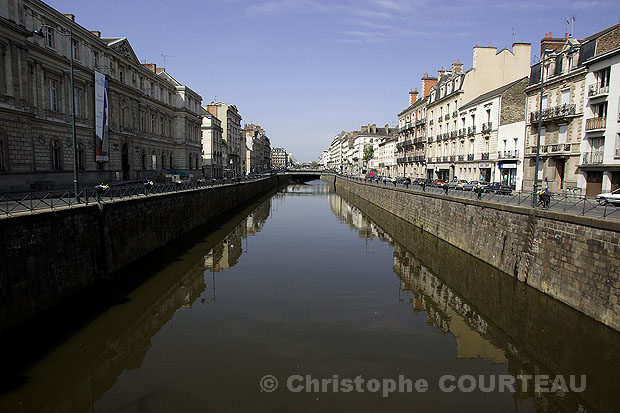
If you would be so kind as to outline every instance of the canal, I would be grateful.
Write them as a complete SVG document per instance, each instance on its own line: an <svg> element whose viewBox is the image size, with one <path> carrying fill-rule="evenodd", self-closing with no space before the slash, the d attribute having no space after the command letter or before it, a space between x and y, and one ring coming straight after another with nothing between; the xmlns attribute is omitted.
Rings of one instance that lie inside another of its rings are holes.
<svg viewBox="0 0 620 413"><path fill-rule="evenodd" d="M44 349L22 355L17 347L3 357L20 360L20 366L4 373L0 397L0 411L25 412L245 411L250 412L303 411L439 411L592 412L617 411L620 404L620 334L513 279L461 251L350 194L341 194L322 181L286 186L211 227L131 268L133 283L107 288L101 310L67 329L67 318L47 320L41 334L48 336L57 322L64 331L48 341L31 332L31 340L45 342ZM68 312L81 313L77 303Z"/></svg>

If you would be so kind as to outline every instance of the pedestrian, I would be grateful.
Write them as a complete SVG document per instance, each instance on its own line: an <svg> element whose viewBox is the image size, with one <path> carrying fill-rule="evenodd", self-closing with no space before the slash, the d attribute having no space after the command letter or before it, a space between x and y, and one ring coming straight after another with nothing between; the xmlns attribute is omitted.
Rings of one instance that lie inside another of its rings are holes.
<svg viewBox="0 0 620 413"><path fill-rule="evenodd" d="M481 200L482 189L481 185L478 183L475 188L477 195L477 199Z"/></svg>
<svg viewBox="0 0 620 413"><path fill-rule="evenodd" d="M449 187L448 182L445 182L443 187L444 189L445 194L447 195L448 193Z"/></svg>
<svg viewBox="0 0 620 413"><path fill-rule="evenodd" d="M422 191L425 191L425 185L426 183L424 179L422 179L420 183L421 185Z"/></svg>

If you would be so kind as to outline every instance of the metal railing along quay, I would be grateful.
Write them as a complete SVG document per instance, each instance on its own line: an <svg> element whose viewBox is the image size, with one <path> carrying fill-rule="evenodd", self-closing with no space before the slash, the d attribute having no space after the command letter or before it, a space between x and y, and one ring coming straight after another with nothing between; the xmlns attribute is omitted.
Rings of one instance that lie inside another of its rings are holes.
<svg viewBox="0 0 620 413"><path fill-rule="evenodd" d="M92 203L105 203L125 199L168 193L218 186L236 184L240 182L253 181L270 178L270 176L250 177L242 179L216 180L175 183L135 183L126 185L110 186L106 190L85 187L79 191L77 198L73 190L24 193L14 194L9 193L0 195L0 216L10 216L18 213L67 208L88 205Z"/></svg>
<svg viewBox="0 0 620 413"><path fill-rule="evenodd" d="M452 188L448 190L447 195L461 198L481 200L487 202L547 210L604 219L620 219L620 207L607 203L602 205L594 198L568 193L551 193L548 202L542 202L536 193L525 191L513 191L510 195L491 192L477 192L473 190L456 190ZM434 187L427 184L423 191L421 186L414 184L404 184L371 180L355 177L344 177L352 180L383 187L392 187L407 189L421 194L425 193L432 193L446 195L445 189L440 187ZM536 207L532 207L532 199L534 195Z"/></svg>

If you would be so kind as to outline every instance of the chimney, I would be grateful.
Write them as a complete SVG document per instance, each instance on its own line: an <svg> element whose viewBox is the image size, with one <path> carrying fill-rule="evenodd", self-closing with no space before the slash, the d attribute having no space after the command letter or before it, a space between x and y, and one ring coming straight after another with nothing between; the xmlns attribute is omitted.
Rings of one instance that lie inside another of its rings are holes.
<svg viewBox="0 0 620 413"><path fill-rule="evenodd" d="M91 31L92 34L99 38L101 37L101 32L99 31Z"/></svg>
<svg viewBox="0 0 620 413"><path fill-rule="evenodd" d="M438 74L437 78L440 79L444 75L446 71L445 70L443 66L439 71L438 69Z"/></svg>
<svg viewBox="0 0 620 413"><path fill-rule="evenodd" d="M373 124L371 125L372 129L372 133L374 134L378 133L377 132L376 124Z"/></svg>
<svg viewBox="0 0 620 413"><path fill-rule="evenodd" d="M385 127L385 135L388 136L389 136L389 124L385 124L384 129Z"/></svg>
<svg viewBox="0 0 620 413"><path fill-rule="evenodd" d="M165 72L165 68L156 68L155 73L157 74L161 74L159 73Z"/></svg>
<svg viewBox="0 0 620 413"><path fill-rule="evenodd" d="M460 59L457 59L457 61L454 61L452 65L452 72L455 73L461 73L463 68L463 64L460 61Z"/></svg>
<svg viewBox="0 0 620 413"><path fill-rule="evenodd" d="M417 99L418 95L418 91L416 87L415 89L410 91L409 94L410 98L409 103L410 105L414 103Z"/></svg>
<svg viewBox="0 0 620 413"><path fill-rule="evenodd" d="M217 105L211 104L213 105L207 105L206 108L208 112L212 115L217 118Z"/></svg>
<svg viewBox="0 0 620 413"><path fill-rule="evenodd" d="M425 97L429 95L431 91L431 88L437 84L437 78L432 77L428 77L430 76L426 72L422 78L423 86L422 94L423 92L423 97Z"/></svg>
<svg viewBox="0 0 620 413"><path fill-rule="evenodd" d="M62 15L64 15L64 16L74 22L75 22L75 15L70 13L66 13Z"/></svg>
<svg viewBox="0 0 620 413"><path fill-rule="evenodd" d="M152 63L143 63L142 66L151 71L154 73L156 73L156 64Z"/></svg>

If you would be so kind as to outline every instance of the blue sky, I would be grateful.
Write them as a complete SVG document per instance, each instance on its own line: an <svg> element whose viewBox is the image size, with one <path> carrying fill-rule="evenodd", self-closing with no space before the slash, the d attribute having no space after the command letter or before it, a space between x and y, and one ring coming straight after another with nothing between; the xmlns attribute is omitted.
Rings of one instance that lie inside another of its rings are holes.
<svg viewBox="0 0 620 413"><path fill-rule="evenodd" d="M539 53L541 38L550 31L554 37L564 37L567 18L575 16L574 37L582 38L618 23L620 18L620 4L616 1L530 1L472 0L442 3L424 0L359 0L355 1L303 0L221 0L217 1L169 0L108 0L103 4L81 0L46 0L57 11L75 14L78 23L90 30L100 30L103 37L126 36L139 59L163 66L163 55L167 55L165 68L174 78L201 94L204 105L215 99L236 104L245 123L257 123L267 130L273 146L283 146L300 161L314 160L340 130L354 130L368 123L396 125L398 113L408 105L408 90L422 85L420 79L424 73L435 74L441 66L448 67L458 58L466 70L471 67L472 49L476 44L510 48L513 42L531 42L533 57Z"/></svg>

